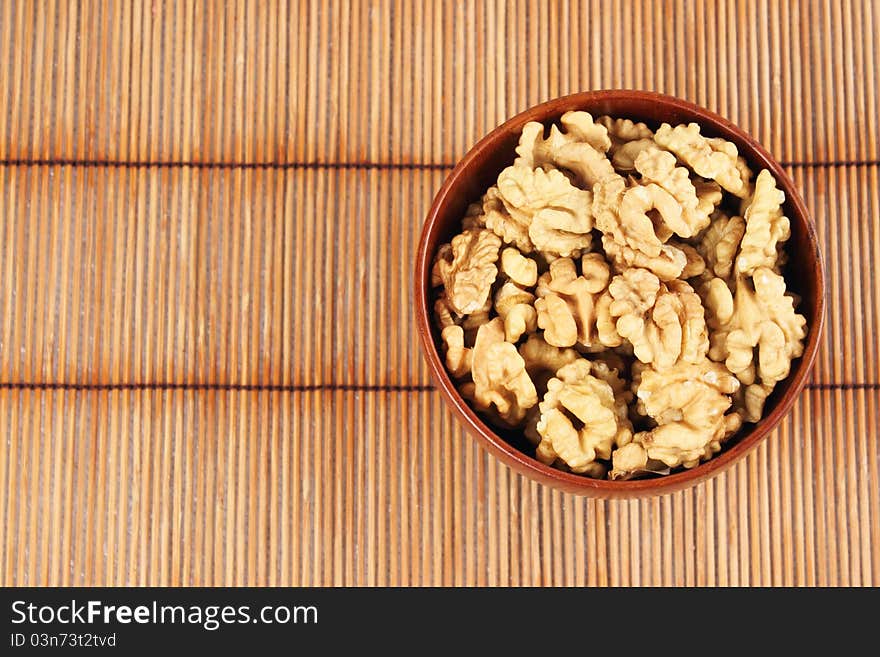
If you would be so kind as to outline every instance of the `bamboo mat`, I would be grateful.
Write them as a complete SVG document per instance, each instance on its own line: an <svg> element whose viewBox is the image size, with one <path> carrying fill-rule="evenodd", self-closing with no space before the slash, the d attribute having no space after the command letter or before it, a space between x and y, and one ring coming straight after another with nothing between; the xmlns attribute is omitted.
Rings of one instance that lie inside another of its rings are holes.
<svg viewBox="0 0 880 657"><path fill-rule="evenodd" d="M879 2L717 2L648 0L632 2L66 2L0 2L0 583L8 585L659 585L880 585L880 191ZM429 202L453 164L477 139L508 116L545 99L575 91L614 87L653 89L704 104L749 130L787 166L814 215L825 254L830 294L827 327L812 380L781 427L744 463L710 482L676 495L631 502L601 502L568 496L523 479L484 454L456 422L433 389L417 345L410 302L413 253Z"/></svg>

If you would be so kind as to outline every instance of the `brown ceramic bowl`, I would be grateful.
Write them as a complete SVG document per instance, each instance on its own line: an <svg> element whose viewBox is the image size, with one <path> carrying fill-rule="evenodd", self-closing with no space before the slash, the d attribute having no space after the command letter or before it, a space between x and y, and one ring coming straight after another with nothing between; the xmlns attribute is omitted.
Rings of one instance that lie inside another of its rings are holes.
<svg viewBox="0 0 880 657"><path fill-rule="evenodd" d="M625 498L656 495L684 489L722 472L755 448L787 414L805 384L817 350L825 309L824 271L814 227L808 211L788 174L755 139L727 120L703 108L676 98L642 91L612 90L575 94L538 105L508 120L475 145L453 169L434 199L423 229L416 258L414 288L417 326L425 356L439 390L466 428L494 455L515 470L539 482L570 492L594 497ZM597 480L553 469L532 457L533 449L519 432L506 432L492 428L461 397L447 373L439 352L439 333L432 321L431 265L438 247L460 231L460 222L468 204L480 198L503 168L512 164L522 126L532 120L548 125L570 110L585 110L596 116L607 114L643 122L656 129L662 121L672 124L698 122L704 135L721 137L733 142L756 173L762 168L770 169L786 196L785 211L791 222L791 239L785 244L789 259L785 274L789 289L803 297L798 311L808 319L808 334L803 356L793 362L789 378L778 384L766 404L762 421L747 426L725 444L723 451L702 465L663 477L625 481Z"/></svg>

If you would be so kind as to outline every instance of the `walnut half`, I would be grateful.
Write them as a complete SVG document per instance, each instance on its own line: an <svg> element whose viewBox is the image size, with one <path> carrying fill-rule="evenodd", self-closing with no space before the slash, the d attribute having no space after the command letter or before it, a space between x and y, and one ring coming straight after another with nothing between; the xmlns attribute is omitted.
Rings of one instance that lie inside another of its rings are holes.
<svg viewBox="0 0 880 657"><path fill-rule="evenodd" d="M496 264L502 240L491 231L482 229L465 230L451 240L451 249L446 250L441 248L435 266L437 273L445 288L447 301L450 308L461 315L477 312L485 305L497 274Z"/></svg>
<svg viewBox="0 0 880 657"><path fill-rule="evenodd" d="M792 359L802 356L806 327L806 319L794 311L794 298L787 294L784 278L765 267L754 270L754 278L738 277L733 294L721 279L712 279L703 287L703 295L708 313L708 323L710 330L710 345L709 355L713 360L720 361L746 385L753 384L758 376L762 383L771 387L788 376Z"/></svg>
<svg viewBox="0 0 880 657"><path fill-rule="evenodd" d="M638 410L655 421L658 426L636 438L644 446L648 457L661 461L671 468L680 465L691 467L720 450L720 443L734 433L741 424L740 416L735 413L725 414L732 404L731 395L737 392L740 383L723 365L705 359L695 364L683 362L668 370L660 372L652 368L644 369L637 387Z"/></svg>
<svg viewBox="0 0 880 657"><path fill-rule="evenodd" d="M695 123L673 127L665 122L655 133L654 138L658 145L672 152L696 173L704 178L717 181L723 189L743 199L749 195L749 182L751 174L743 159L739 157L737 148L733 143L719 138L707 138L700 134L700 126Z"/></svg>
<svg viewBox="0 0 880 657"><path fill-rule="evenodd" d="M536 451L537 458L548 465L560 460L573 472L594 474L600 471L604 476L604 467L597 469L596 459L610 460L613 447L627 444L632 439L632 430L626 412L626 403L620 404L611 385L607 381L591 374L592 365L589 360L579 359L558 369L557 376L549 380L547 392L539 405L541 415L536 427L541 439Z"/></svg>
<svg viewBox="0 0 880 657"><path fill-rule="evenodd" d="M631 342L636 356L642 363L651 363L658 370L670 368L680 360L693 363L700 362L705 356L709 346L702 305L699 297L686 282L678 280L661 283L655 275L645 269L630 269L610 281L609 292L614 300L610 306L611 317L617 317L617 332Z"/></svg>
<svg viewBox="0 0 880 657"><path fill-rule="evenodd" d="M471 356L471 367L473 382L465 384L459 389L465 397L471 399L478 410L492 412L494 405L495 418L508 426L517 426L525 417L526 411L538 402L536 389L525 368L525 363L514 345L505 341L503 320L496 318L479 328Z"/></svg>
<svg viewBox="0 0 880 657"><path fill-rule="evenodd" d="M538 316L538 327L544 329L544 338L549 344L559 347L571 347L577 343L585 347L591 347L604 337L597 333L597 302L608 283L610 276L609 267L600 254L586 254L581 260L581 275L578 275L574 261L570 258L560 258L551 263L548 271L539 278L537 290L539 298L535 303Z"/></svg>

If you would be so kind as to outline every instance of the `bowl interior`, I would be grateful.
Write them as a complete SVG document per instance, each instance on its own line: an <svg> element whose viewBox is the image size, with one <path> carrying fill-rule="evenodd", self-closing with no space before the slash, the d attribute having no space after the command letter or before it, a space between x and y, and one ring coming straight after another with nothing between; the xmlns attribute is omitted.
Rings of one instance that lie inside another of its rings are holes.
<svg viewBox="0 0 880 657"><path fill-rule="evenodd" d="M612 497L624 497L667 492L689 486L718 472L749 451L775 426L788 410L803 386L815 355L824 315L824 275L814 227L794 184L782 168L756 141L734 125L707 110L671 97L636 91L605 91L579 94L558 99L535 107L513 118L488 135L465 156L449 176L435 198L423 231L416 269L416 295L419 330L430 368L442 391L468 426L494 453L516 469L532 477L571 492ZM802 297L797 310L807 318L809 331L803 356L793 362L790 377L777 385L766 404L764 418L755 425L748 425L728 441L719 455L695 468L664 477L621 482L591 479L562 472L544 465L524 452L531 449L520 432L499 430L486 424L459 396L439 357L440 336L431 318L430 268L437 248L460 231L460 221L469 203L479 199L504 168L512 164L521 128L529 121L538 121L548 126L569 110L585 110L597 117L604 114L644 122L655 130L663 121L672 124L698 122L704 135L722 137L735 143L755 174L762 168L770 169L786 196L784 209L791 222L791 237L785 247L789 259L784 272L788 289Z"/></svg>

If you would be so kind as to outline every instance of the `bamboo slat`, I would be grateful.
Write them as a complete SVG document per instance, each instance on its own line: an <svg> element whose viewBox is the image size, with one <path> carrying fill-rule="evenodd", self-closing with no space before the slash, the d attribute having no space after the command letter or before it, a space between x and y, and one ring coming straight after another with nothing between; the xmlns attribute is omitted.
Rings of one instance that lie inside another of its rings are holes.
<svg viewBox="0 0 880 657"><path fill-rule="evenodd" d="M708 484L667 497L627 502L596 502L562 494L514 475L483 452L460 429L434 392L114 390L0 390L0 426L10 440L0 463L2 489L22 491L0 503L0 560L4 584L269 585L864 585L878 582L880 567L876 545L880 516L877 493L878 443L875 428L880 420L880 392L863 390L807 391L780 429L746 462Z"/></svg>
<svg viewBox="0 0 880 657"><path fill-rule="evenodd" d="M156 585L876 585L880 582L880 190L878 1L687 0L453 1L414 0L70 2L0 2L0 521L0 584ZM638 87L678 95L714 109L747 129L787 165L815 219L827 266L829 312L814 375L790 416L757 452L720 478L676 495L630 502L598 502L565 495L523 479L483 453L447 411L419 354L409 302L413 256L425 211L451 165L485 132L524 107L565 93L605 87Z"/></svg>
<svg viewBox="0 0 880 657"><path fill-rule="evenodd" d="M0 381L18 383L68 382L82 384L158 383L239 385L382 386L430 385L419 349L411 309L411 271L423 213L446 172L442 170L337 168L239 169L87 167L67 166L0 166L0 213L22 219L0 226L0 269L9 281L0 322ZM798 166L789 168L814 215L828 268L829 310L824 341L813 378L818 384L880 383L880 286L871 265L880 261L880 167L862 166Z"/></svg>
<svg viewBox="0 0 880 657"><path fill-rule="evenodd" d="M880 383L880 294L880 279L875 268L880 261L880 183L878 166L857 166L809 167L792 169L792 175L814 219L825 262L828 307L822 345L813 374L813 380L824 384L855 383Z"/></svg>
<svg viewBox="0 0 880 657"><path fill-rule="evenodd" d="M880 103L874 81L880 68L880 52L872 26L880 22L880 6L870 0L844 2L669 0L540 2L535 0L459 2L391 0L287 2L117 2L52 0L48 2L10 2L0 9L0 100L8 110L0 119L0 160L107 160L114 161L451 163L474 142L507 117L542 100L584 89L632 87L655 90L690 99L717 111L746 128L783 161L878 161Z"/></svg>
<svg viewBox="0 0 880 657"><path fill-rule="evenodd" d="M249 385L404 385L427 382L427 374L415 338L410 301L411 273L422 217L414 208L426 208L444 175L443 171L354 169L216 169L49 166L0 166L0 215L21 219L0 224L0 267L9 291L0 301L0 381L20 383L198 383Z"/></svg>

